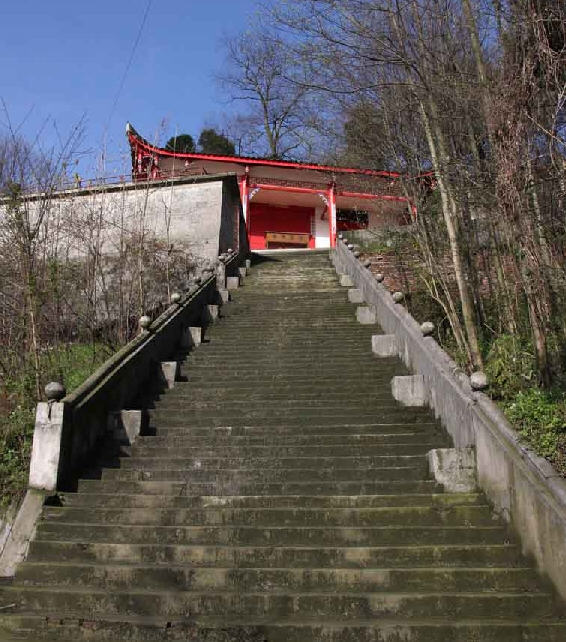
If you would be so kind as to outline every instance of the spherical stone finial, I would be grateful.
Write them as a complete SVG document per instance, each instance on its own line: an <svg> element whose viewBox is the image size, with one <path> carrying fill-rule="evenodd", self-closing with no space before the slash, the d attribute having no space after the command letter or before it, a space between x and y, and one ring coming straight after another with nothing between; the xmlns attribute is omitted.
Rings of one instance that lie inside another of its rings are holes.
<svg viewBox="0 0 566 642"><path fill-rule="evenodd" d="M471 374L470 378L470 382L472 389L476 391L480 391L486 389L489 385L487 377L485 373L481 371L476 371Z"/></svg>
<svg viewBox="0 0 566 642"><path fill-rule="evenodd" d="M348 245L348 241L347 237L343 236L342 239L344 243L344 244Z"/></svg>
<svg viewBox="0 0 566 642"><path fill-rule="evenodd" d="M151 318L146 315L142 315L139 320L139 324L140 328L144 331L147 331L151 323Z"/></svg>
<svg viewBox="0 0 566 642"><path fill-rule="evenodd" d="M351 243L348 243L347 245L348 249L353 250L355 246Z"/></svg>
<svg viewBox="0 0 566 642"><path fill-rule="evenodd" d="M382 283L383 282L385 277L384 276L382 273L379 273L375 275L375 279L378 283Z"/></svg>
<svg viewBox="0 0 566 642"><path fill-rule="evenodd" d="M343 239L343 235L341 232L339 235L338 233L338 237L341 241Z"/></svg>
<svg viewBox="0 0 566 642"><path fill-rule="evenodd" d="M398 291L397 291L393 293L392 297L395 303L400 303L402 302L404 298L404 294L402 292Z"/></svg>
<svg viewBox="0 0 566 642"><path fill-rule="evenodd" d="M359 258L361 254L360 252L356 250L356 251L353 252L353 254L355 258Z"/></svg>
<svg viewBox="0 0 566 642"><path fill-rule="evenodd" d="M64 385L59 382L53 382L48 383L45 387L44 391L48 401L53 401L57 402L64 398L66 394L66 389Z"/></svg>
<svg viewBox="0 0 566 642"><path fill-rule="evenodd" d="M173 292L170 297L171 303L176 304L177 304L180 302L181 298L181 294L178 292Z"/></svg>
<svg viewBox="0 0 566 642"><path fill-rule="evenodd" d="M229 248L228 251L229 255L230 254L234 253L234 249L233 248Z"/></svg>
<svg viewBox="0 0 566 642"><path fill-rule="evenodd" d="M435 324L429 321L427 321L422 323L420 327L422 332L423 336L431 336L435 329Z"/></svg>
<svg viewBox="0 0 566 642"><path fill-rule="evenodd" d="M200 285L202 281L203 280L201 276L197 276L195 279L195 283L196 285Z"/></svg>
<svg viewBox="0 0 566 642"><path fill-rule="evenodd" d="M366 268L370 268L371 266L371 260L369 259L365 259L363 263L363 266Z"/></svg>

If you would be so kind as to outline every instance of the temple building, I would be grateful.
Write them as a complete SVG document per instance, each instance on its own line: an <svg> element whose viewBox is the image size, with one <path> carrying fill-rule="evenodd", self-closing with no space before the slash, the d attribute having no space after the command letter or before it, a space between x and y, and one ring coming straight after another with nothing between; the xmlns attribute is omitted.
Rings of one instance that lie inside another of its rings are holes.
<svg viewBox="0 0 566 642"><path fill-rule="evenodd" d="M402 195L398 173L355 168L329 166L309 163L238 156L173 152L153 145L143 138L128 123L127 132L132 154L132 181L156 181L200 175L236 174L249 243L252 250L283 248L334 248L337 233L346 230L408 224L415 212L406 197Z"/></svg>

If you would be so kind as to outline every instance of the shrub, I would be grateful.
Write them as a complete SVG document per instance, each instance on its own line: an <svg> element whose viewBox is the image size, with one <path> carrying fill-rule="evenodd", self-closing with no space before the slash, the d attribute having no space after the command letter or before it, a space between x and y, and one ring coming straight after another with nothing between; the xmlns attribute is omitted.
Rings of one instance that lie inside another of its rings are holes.
<svg viewBox="0 0 566 642"><path fill-rule="evenodd" d="M561 473L566 472L566 463L563 455L566 451L566 398L564 393L542 391L539 387L517 393L511 402L504 404L505 412L508 418L515 426L521 435L536 451L540 455L548 458L555 463Z"/></svg>
<svg viewBox="0 0 566 642"><path fill-rule="evenodd" d="M24 361L23 367L13 369L11 376L4 378L0 392L0 501L0 511L19 499L26 489L35 418L34 377L31 361ZM63 381L69 392L82 383L110 354L108 348L99 344L89 344L78 343L48 348L41 355L41 368L44 381L55 379Z"/></svg>
<svg viewBox="0 0 566 642"><path fill-rule="evenodd" d="M518 393L531 387L536 384L537 373L534 353L529 342L516 336L505 334L494 340L488 352L485 365L485 371L490 383L491 391L494 398L505 400L510 399Z"/></svg>

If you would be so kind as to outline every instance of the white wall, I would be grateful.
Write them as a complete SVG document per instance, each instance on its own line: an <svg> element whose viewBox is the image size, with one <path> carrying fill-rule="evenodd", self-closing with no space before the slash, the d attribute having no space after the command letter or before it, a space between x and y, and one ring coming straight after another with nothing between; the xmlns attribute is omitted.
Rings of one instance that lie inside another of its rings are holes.
<svg viewBox="0 0 566 642"><path fill-rule="evenodd" d="M225 179L212 177L207 180L179 182L172 185L165 182L146 185L127 184L121 187L106 190L98 188L79 190L58 193L47 202L32 198L25 200L23 206L29 209L32 221L42 210L60 250L72 258L79 258L85 253L87 246L96 243L104 254L111 255L117 251L121 233L143 235L149 240L156 239L171 246L187 250L197 257L215 259L219 253L235 245L234 227L235 207L239 205L239 194L233 189L223 189ZM4 205L0 200L0 218L4 217Z"/></svg>
<svg viewBox="0 0 566 642"><path fill-rule="evenodd" d="M330 213L327 211L323 220L321 220L321 216L326 206L322 205L315 209L315 248L330 248L329 225L328 217Z"/></svg>

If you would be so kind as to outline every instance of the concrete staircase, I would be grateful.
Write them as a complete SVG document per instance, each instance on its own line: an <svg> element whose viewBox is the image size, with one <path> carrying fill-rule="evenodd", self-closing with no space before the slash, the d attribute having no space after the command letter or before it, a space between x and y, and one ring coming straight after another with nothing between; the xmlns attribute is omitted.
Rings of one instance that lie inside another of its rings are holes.
<svg viewBox="0 0 566 642"><path fill-rule="evenodd" d="M0 621L6 639L264 641L276 642L341 641L362 642L565 641L566 627L553 594L524 558L481 494L446 494L428 475L425 453L450 442L429 411L399 407L390 394L390 377L404 372L399 360L372 357L369 338L378 328L359 325L344 288L340 288L326 253L297 253L257 258L251 275L207 335L206 342L187 357L175 388L163 394L150 414L155 434L142 437L115 467L104 468L101 479L83 479L77 493L64 495L62 506L47 506L29 555L11 585L1 588Z"/></svg>

